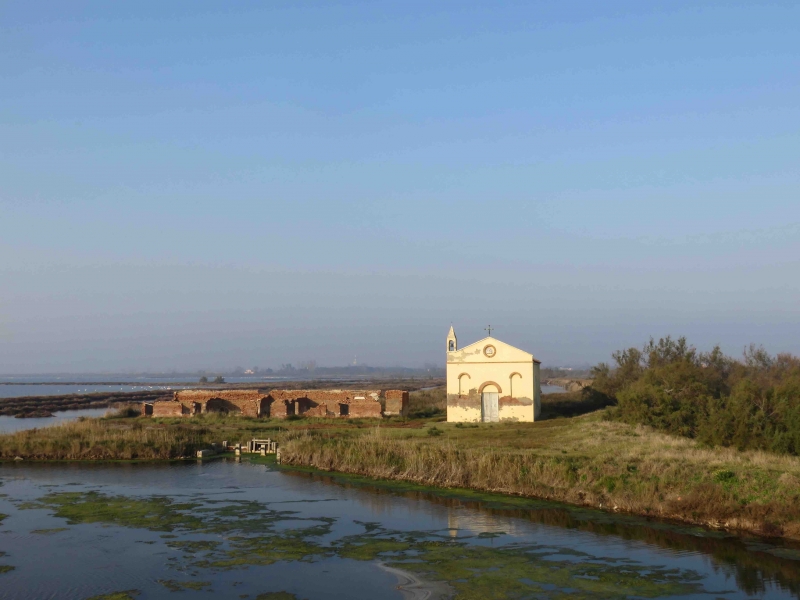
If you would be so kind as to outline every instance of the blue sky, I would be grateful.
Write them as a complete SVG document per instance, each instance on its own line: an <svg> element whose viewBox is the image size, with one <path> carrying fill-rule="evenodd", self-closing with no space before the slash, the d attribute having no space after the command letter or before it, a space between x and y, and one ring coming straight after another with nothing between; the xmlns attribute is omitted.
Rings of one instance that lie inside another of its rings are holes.
<svg viewBox="0 0 800 600"><path fill-rule="evenodd" d="M478 339L489 322L499 337L532 352L547 364L597 362L622 346L639 345L651 335L685 335L702 349L719 342L732 355L753 341L773 352L800 352L800 49L797 36L800 8L795 2L138 2L0 2L0 373L262 366L313 359L326 366L358 361L386 365L443 362L444 337L452 321L463 343Z"/></svg>

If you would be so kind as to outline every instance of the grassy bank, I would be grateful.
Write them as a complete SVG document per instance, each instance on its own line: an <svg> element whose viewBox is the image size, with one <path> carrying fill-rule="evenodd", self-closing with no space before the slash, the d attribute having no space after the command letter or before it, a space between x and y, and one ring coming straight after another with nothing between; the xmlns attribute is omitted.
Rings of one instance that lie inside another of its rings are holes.
<svg viewBox="0 0 800 600"><path fill-rule="evenodd" d="M686 522L800 539L800 459L761 452L702 448L694 441L661 434L645 427L604 421L601 411L569 419L557 419L531 424L487 424L459 427L455 424L429 423L421 430L380 427L338 435L322 430L297 432L282 444L283 462L348 473L417 482L425 485L466 488L533 497L678 520Z"/></svg>
<svg viewBox="0 0 800 600"><path fill-rule="evenodd" d="M0 459L53 460L160 460L186 457L213 441L243 442L255 436L280 439L284 463L440 487L454 487L539 498L618 511L680 520L685 522L800 539L800 458L763 452L704 447L695 440L660 433L648 427L604 420L605 410L575 394L553 394L543 397L543 420L535 423L483 424L447 424L442 416L410 419L363 420L301 419L282 421L206 415L189 419L162 419L142 418L90 419L49 428L0 436ZM428 390L414 393L416 413L424 413L427 404L435 413L443 396L442 390Z"/></svg>

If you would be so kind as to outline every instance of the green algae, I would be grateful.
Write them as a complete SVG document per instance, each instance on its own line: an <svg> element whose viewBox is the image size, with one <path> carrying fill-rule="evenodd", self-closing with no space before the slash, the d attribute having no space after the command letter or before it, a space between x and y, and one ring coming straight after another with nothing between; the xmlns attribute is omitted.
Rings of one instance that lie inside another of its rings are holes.
<svg viewBox="0 0 800 600"><path fill-rule="evenodd" d="M260 594L256 596L255 600L299 600L297 596L293 594L283 591L278 592L269 592Z"/></svg>
<svg viewBox="0 0 800 600"><path fill-rule="evenodd" d="M280 561L311 562L315 559L334 555L331 551L311 541L305 540L300 537L291 537L279 534L249 538L236 538L231 540L232 549L226 552L224 556L211 560L195 562L193 566L200 568L228 569L238 567L258 565L263 566L270 565Z"/></svg>
<svg viewBox="0 0 800 600"><path fill-rule="evenodd" d="M274 508L256 501L235 502L197 498L190 502L178 502L162 496L140 497L111 496L92 491L51 493L38 500L37 507L49 509L71 523L94 523L177 533L216 535L224 539L166 540L165 545L183 552L183 570L226 570L274 564L281 561L312 562L325 558L378 562L413 575L421 580L448 584L459 600L536 597L556 600L563 598L592 598L619 599L633 596L643 598L685 595L701 591L700 577L692 571L660 568L627 560L616 560L593 556L570 548L529 544L502 544L495 535L479 535L450 538L445 531L405 531L389 530L374 522L355 522L365 528L363 533L345 536L323 544L322 539L331 534L336 519L329 517L304 518L294 511ZM202 590L212 584L201 581L158 580L162 585L173 591ZM173 556L172 565L179 566L181 559Z"/></svg>
<svg viewBox="0 0 800 600"><path fill-rule="evenodd" d="M32 530L31 533L41 535L50 535L69 530L65 526L60 528L56 528L42 529Z"/></svg>
<svg viewBox="0 0 800 600"><path fill-rule="evenodd" d="M1 513L0 514L0 524L2 524L2 523L9 515Z"/></svg>
<svg viewBox="0 0 800 600"><path fill-rule="evenodd" d="M118 591L106 594L96 595L86 599L87 600L133 600L142 592L139 590L133 589L131 590Z"/></svg>
<svg viewBox="0 0 800 600"><path fill-rule="evenodd" d="M405 532L387 531L345 538L340 556L361 560L380 560L387 566L412 573L425 580L445 582L454 589L459 600L476 600L492 598L517 598L535 596L546 598L595 598L620 599L632 596L650 598L691 594L701 591L700 576L690 571L644 566L629 562L622 564L575 551L567 552L563 549L538 546L534 544L505 547L490 547L471 545L463 542L434 539L428 534L419 539ZM579 556L581 560L554 558L566 555Z"/></svg>
<svg viewBox="0 0 800 600"><path fill-rule="evenodd" d="M6 573L14 570L15 568L14 566L8 565L0 565L0 574Z"/></svg>
<svg viewBox="0 0 800 600"><path fill-rule="evenodd" d="M36 503L26 503L25 508L48 508L55 509L55 516L65 518L70 524L87 523L98 523L159 531L173 531L176 527L184 530L202 528L203 520L188 513L201 505L194 503L177 503L167 497L157 496L145 498L134 498L122 496L110 496L93 491L88 492L64 492L47 494Z"/></svg>
<svg viewBox="0 0 800 600"><path fill-rule="evenodd" d="M188 554L194 554L200 552L212 552L223 542L211 540L206 540L196 541L188 540L186 541L170 541L166 543L167 546L172 548L179 549Z"/></svg>
<svg viewBox="0 0 800 600"><path fill-rule="evenodd" d="M165 580L159 579L157 582L171 591L176 592L187 590L202 591L204 588L211 587L212 583L205 581L187 581Z"/></svg>

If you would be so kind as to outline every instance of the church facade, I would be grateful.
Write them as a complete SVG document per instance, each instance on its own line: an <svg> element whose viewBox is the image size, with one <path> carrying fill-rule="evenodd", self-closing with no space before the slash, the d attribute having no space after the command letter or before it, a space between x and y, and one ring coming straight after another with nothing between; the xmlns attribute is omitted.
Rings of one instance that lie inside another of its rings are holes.
<svg viewBox="0 0 800 600"><path fill-rule="evenodd" d="M447 337L447 422L499 422L506 421L531 422L538 418L541 410L540 363L533 355L490 336L460 349L452 325Z"/></svg>

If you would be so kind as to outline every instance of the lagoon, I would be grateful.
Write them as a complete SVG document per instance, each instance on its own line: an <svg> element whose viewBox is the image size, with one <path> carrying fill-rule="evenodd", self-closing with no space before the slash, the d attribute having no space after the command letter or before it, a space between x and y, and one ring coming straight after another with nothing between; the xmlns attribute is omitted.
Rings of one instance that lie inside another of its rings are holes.
<svg viewBox="0 0 800 600"><path fill-rule="evenodd" d="M224 458L213 462L148 464L26 463L0 465L0 513L7 515L0 525L0 598L83 598L124 591L137 598L226 598L385 599L453 597L620 598L800 598L800 546L726 534L552 503L467 493L426 491L401 484L372 484L349 478Z"/></svg>
<svg viewBox="0 0 800 600"><path fill-rule="evenodd" d="M47 417L17 418L12 416L0 415L0 434L5 434L19 431L52 426L75 420L81 417L92 418L102 417L112 409L106 408L95 408L93 409L84 409L60 411L53 412L53 417Z"/></svg>

